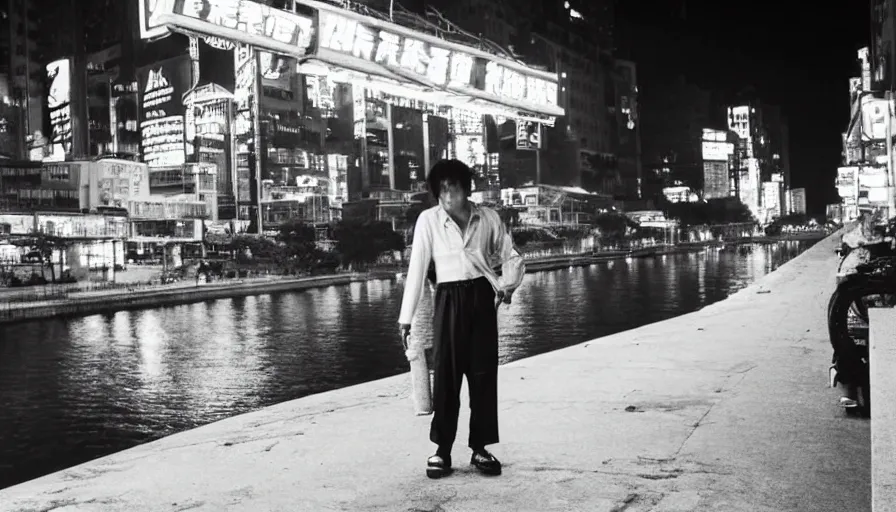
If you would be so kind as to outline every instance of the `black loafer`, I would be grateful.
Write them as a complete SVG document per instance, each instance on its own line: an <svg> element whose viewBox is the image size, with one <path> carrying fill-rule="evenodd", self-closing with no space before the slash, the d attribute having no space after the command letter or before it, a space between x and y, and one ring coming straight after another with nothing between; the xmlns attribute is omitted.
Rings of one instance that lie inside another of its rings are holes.
<svg viewBox="0 0 896 512"><path fill-rule="evenodd" d="M432 479L437 479L451 474L453 470L451 466L451 461L450 457L444 457L437 455L432 455L427 461L426 476Z"/></svg>
<svg viewBox="0 0 896 512"><path fill-rule="evenodd" d="M471 464L479 470L483 475L496 476L502 474L502 467L500 462L491 454L485 450L474 451L471 460Z"/></svg>

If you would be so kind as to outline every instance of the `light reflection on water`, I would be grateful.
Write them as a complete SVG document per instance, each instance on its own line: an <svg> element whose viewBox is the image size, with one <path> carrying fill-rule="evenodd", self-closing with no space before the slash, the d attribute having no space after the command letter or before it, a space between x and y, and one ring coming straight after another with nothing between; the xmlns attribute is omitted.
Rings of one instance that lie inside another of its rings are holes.
<svg viewBox="0 0 896 512"><path fill-rule="evenodd" d="M201 303L64 320L50 320L0 327L0 488L167 435L275 403L404 372L408 367L395 332L403 285L386 279L302 292L218 300ZM804 241L754 246L751 252L706 252L604 262L592 266L529 274L510 306L502 306L499 316L502 362L519 359L693 311L727 296L809 247ZM431 335L427 314L419 314L414 327L414 336ZM428 290L420 304L420 312L431 311L432 303Z"/></svg>

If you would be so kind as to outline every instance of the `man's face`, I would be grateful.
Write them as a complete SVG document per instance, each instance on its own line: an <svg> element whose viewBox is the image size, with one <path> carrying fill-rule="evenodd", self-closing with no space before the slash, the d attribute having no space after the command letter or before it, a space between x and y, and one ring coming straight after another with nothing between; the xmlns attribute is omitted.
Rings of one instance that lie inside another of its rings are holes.
<svg viewBox="0 0 896 512"><path fill-rule="evenodd" d="M443 182L440 188L440 193L439 197L441 206L449 213L454 213L459 212L466 206L467 200L467 195L462 186L458 184Z"/></svg>

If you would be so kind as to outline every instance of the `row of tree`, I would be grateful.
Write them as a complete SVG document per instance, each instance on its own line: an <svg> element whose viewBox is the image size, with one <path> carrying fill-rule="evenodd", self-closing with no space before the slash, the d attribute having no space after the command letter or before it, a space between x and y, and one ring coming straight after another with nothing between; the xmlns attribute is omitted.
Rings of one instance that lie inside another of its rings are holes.
<svg viewBox="0 0 896 512"><path fill-rule="evenodd" d="M393 231L390 223L377 221L339 221L329 225L326 239L336 242L331 251L321 246L317 230L313 226L297 221L289 221L281 224L275 237L271 238L249 235L239 235L233 238L226 247L239 264L266 263L274 265L285 273L292 274L324 269L332 270L339 267L352 270L365 269L378 261L383 253L405 250L405 240L401 233Z"/></svg>

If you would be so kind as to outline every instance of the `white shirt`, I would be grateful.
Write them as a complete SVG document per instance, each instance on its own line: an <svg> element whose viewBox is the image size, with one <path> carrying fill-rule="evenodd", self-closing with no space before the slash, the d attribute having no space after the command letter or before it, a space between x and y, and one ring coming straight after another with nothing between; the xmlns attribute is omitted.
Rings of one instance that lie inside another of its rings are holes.
<svg viewBox="0 0 896 512"><path fill-rule="evenodd" d="M522 257L513 247L512 238L495 210L471 204L472 212L466 232L462 233L460 228L443 208L438 205L422 212L418 218L415 228L410 261L399 320L399 324L411 324L421 297L430 261L434 261L438 283L468 280L486 276L495 290L513 291L521 284L525 273L525 264ZM493 268L502 265L502 276L497 276Z"/></svg>

